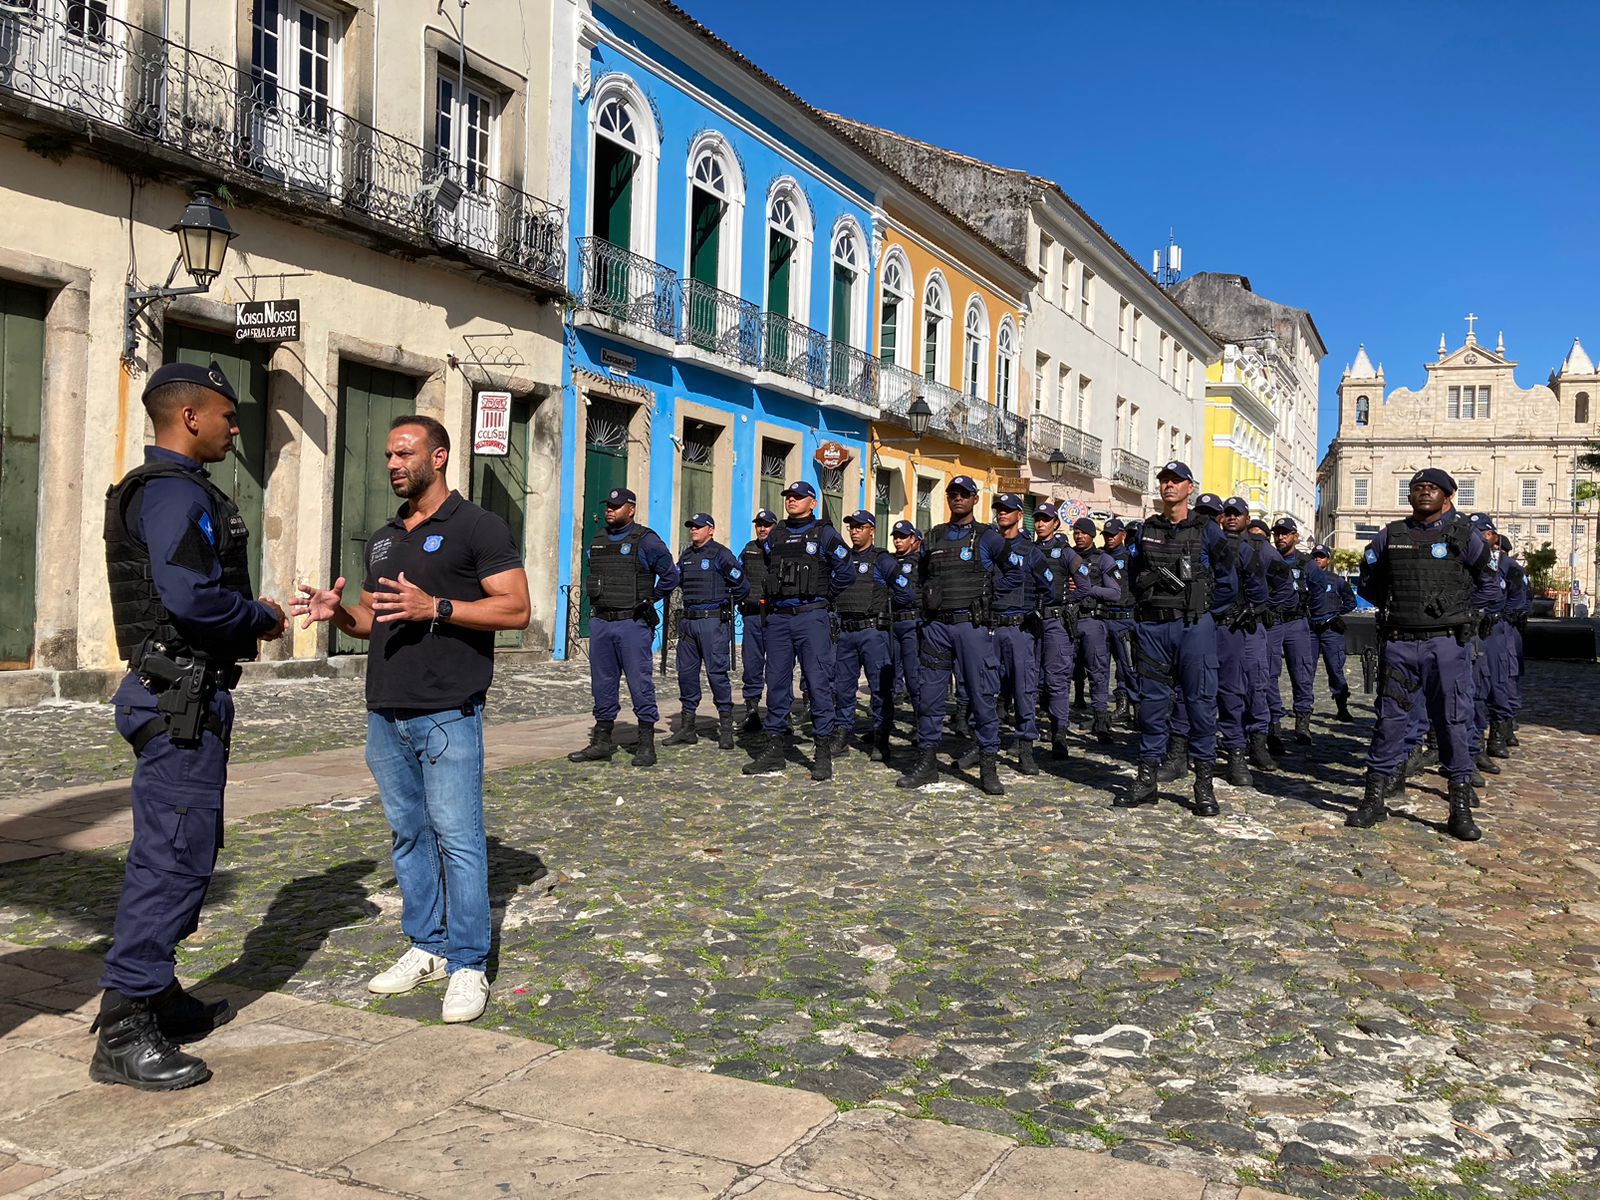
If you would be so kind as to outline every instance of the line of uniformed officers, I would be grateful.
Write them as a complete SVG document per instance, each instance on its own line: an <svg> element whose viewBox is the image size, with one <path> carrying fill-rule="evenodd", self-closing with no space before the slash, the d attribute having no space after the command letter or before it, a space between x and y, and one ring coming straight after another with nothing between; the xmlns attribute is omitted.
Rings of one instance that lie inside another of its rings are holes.
<svg viewBox="0 0 1600 1200"><path fill-rule="evenodd" d="M948 519L926 533L904 519L891 529L892 551L876 547L875 517L863 510L844 518L845 536L818 515L815 487L800 480L783 489L784 519L763 508L753 519L753 536L738 555L715 540L715 521L703 512L687 519L688 541L675 561L660 536L634 522L635 495L619 488L606 500L606 528L586 546L595 724L588 745L569 756L574 763L612 758L620 679L626 678L639 731L632 764L654 766L658 713L650 670L658 602L677 592L677 669L682 715L665 745L695 744L703 670L716 708L719 749L737 745L733 679L736 628L742 624L744 733L763 738L744 774L778 773L785 765L795 707L793 684L797 664L814 729L809 778L824 782L856 733L858 687L866 675L870 723L861 742L873 761L889 763L897 708L908 699L914 755L896 784L909 789L937 781L945 726L974 743L956 765L976 769L983 792L1000 795L1001 714L1010 718L1014 770L1034 776L1046 715L1052 758L1068 758L1074 679L1088 684L1088 735L1110 745L1116 720L1138 729L1136 780L1113 801L1125 808L1157 802L1159 784L1194 774L1191 809L1202 817L1220 813L1213 784L1220 764L1230 785L1252 786L1252 768L1274 770L1290 715L1295 742L1309 745L1315 674L1323 666L1338 720L1350 721L1343 616L1357 606L1350 584L1333 572L1326 547L1301 548L1294 520L1254 520L1244 499L1199 494L1190 467L1174 460L1158 471L1159 511L1142 522L1076 520L1064 531L1055 505L1039 505L1029 537L1019 495L996 496L993 525L976 522L977 484L963 475L946 485ZM1473 578L1460 608L1473 622L1466 703L1433 711L1437 671L1406 669L1419 638L1406 566L1392 570L1390 560L1421 561L1392 526L1367 551L1361 588L1382 613L1383 679L1371 770L1379 777L1348 823L1366 827L1438 746L1452 781L1450 832L1472 839L1471 787L1511 742L1521 654L1515 622L1486 616L1514 605L1520 569L1495 545L1498 587L1483 582L1477 553L1427 557ZM1292 709L1283 709L1278 679L1287 667ZM1459 805L1455 783L1465 753L1467 793ZM1471 714L1460 737L1451 722L1458 711ZM1408 718L1396 742L1394 706Z"/></svg>

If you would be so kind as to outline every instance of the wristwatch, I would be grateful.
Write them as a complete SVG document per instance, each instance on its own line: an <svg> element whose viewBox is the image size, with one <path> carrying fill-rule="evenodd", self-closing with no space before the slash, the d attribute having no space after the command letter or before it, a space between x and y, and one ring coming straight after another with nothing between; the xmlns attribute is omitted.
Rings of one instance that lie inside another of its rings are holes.
<svg viewBox="0 0 1600 1200"><path fill-rule="evenodd" d="M451 600L446 598L441 598L436 601L436 610L435 621L449 622L453 614L453 604Z"/></svg>

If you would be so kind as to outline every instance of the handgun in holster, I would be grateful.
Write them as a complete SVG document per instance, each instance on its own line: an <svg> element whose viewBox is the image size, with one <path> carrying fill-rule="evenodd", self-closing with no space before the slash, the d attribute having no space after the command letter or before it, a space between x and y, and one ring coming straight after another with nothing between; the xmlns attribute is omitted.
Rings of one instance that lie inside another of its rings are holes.
<svg viewBox="0 0 1600 1200"><path fill-rule="evenodd" d="M165 721L168 736L175 745L192 748L199 745L209 712L210 692L207 665L204 661L192 659L175 659L163 653L147 652L139 666L140 680L157 695L157 708Z"/></svg>

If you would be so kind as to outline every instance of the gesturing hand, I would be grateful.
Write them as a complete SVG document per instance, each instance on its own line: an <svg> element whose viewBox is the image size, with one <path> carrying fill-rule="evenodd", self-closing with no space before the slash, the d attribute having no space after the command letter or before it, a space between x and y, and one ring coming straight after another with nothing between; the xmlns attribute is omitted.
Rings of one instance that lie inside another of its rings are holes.
<svg viewBox="0 0 1600 1200"><path fill-rule="evenodd" d="M330 589L319 589L309 584L300 584L298 589L301 594L291 600L291 613L302 618L301 629L309 628L315 623L332 619L342 603L342 595L346 580L341 575Z"/></svg>
<svg viewBox="0 0 1600 1200"><path fill-rule="evenodd" d="M436 614L436 600L408 580L402 570L397 579L382 577L378 580L379 590L374 593L373 611L379 615L375 618L378 622L407 621L432 621Z"/></svg>
<svg viewBox="0 0 1600 1200"><path fill-rule="evenodd" d="M277 624L269 631L259 636L261 641L271 641L279 639L285 634L288 624L288 619L283 610L276 601L264 596L258 599L274 616Z"/></svg>

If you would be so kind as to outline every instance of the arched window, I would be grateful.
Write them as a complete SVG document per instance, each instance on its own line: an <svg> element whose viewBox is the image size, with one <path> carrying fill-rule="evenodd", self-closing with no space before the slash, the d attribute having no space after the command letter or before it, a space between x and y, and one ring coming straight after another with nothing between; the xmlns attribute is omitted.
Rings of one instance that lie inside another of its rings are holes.
<svg viewBox="0 0 1600 1200"><path fill-rule="evenodd" d="M1002 410L1013 413L1016 409L1014 390L1016 347L1016 330L1009 316L1002 319L996 343L996 380L995 403ZM1042 398L1035 398L1037 403Z"/></svg>
<svg viewBox="0 0 1600 1200"><path fill-rule="evenodd" d="M980 298L974 297L969 300L965 313L963 357L964 370L963 391L975 398L985 398L989 333L987 313Z"/></svg>
<svg viewBox="0 0 1600 1200"><path fill-rule="evenodd" d="M1362 395L1356 398L1354 419L1357 426L1368 426L1370 415L1370 404L1368 396Z"/></svg>
<svg viewBox="0 0 1600 1200"><path fill-rule="evenodd" d="M705 348L728 331L727 326L737 318L733 306L719 302L715 292L735 293L739 290L744 199L742 179L727 143L720 134L709 132L700 134L691 145L688 163L688 193L686 271L684 282L685 324L693 342Z"/></svg>
<svg viewBox="0 0 1600 1200"><path fill-rule="evenodd" d="M901 249L894 247L885 255L881 273L880 323L878 357L883 362L904 366L911 349L910 340L902 337L902 322L908 309L909 269Z"/></svg>
<svg viewBox="0 0 1600 1200"><path fill-rule="evenodd" d="M775 182L769 193L767 217L766 311L805 324L809 314L809 268L812 240L810 210L798 186L792 179L784 178Z"/></svg>
<svg viewBox="0 0 1600 1200"><path fill-rule="evenodd" d="M656 175L659 157L655 125L641 92L627 76L611 75L600 81L590 104L591 131L589 232L592 236L647 258L654 258Z"/></svg>
<svg viewBox="0 0 1600 1200"><path fill-rule="evenodd" d="M922 302L923 313L922 346L922 374L927 381L942 382L948 375L950 303L943 277L935 271L926 282Z"/></svg>
<svg viewBox="0 0 1600 1200"><path fill-rule="evenodd" d="M857 319L858 310L863 307L857 302L865 298L865 290L863 265L865 258L860 230L854 221L846 219L836 224L832 244L832 300L829 336L836 343L855 346L864 340L863 322Z"/></svg>
<svg viewBox="0 0 1600 1200"><path fill-rule="evenodd" d="M1580 424L1587 424L1590 420L1590 398L1587 392L1578 392L1574 401L1574 422Z"/></svg>

